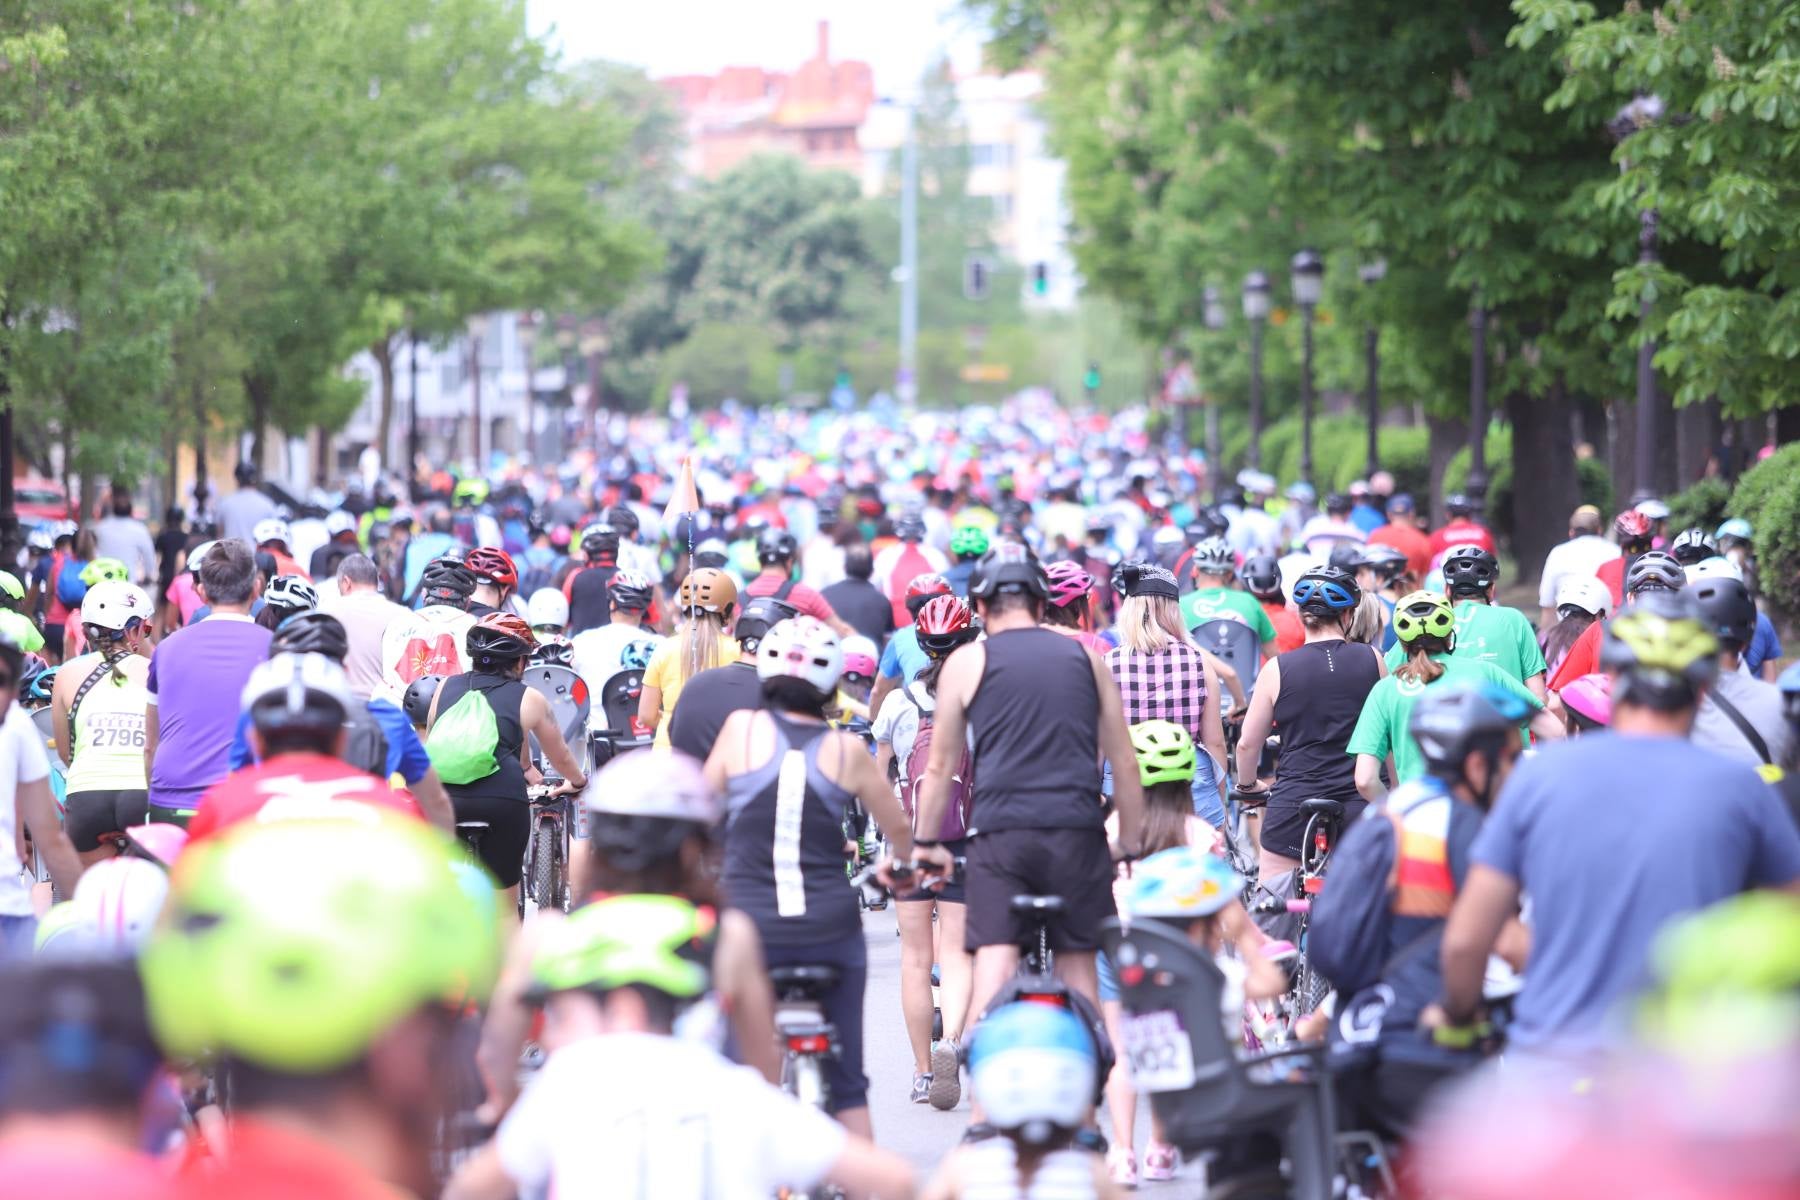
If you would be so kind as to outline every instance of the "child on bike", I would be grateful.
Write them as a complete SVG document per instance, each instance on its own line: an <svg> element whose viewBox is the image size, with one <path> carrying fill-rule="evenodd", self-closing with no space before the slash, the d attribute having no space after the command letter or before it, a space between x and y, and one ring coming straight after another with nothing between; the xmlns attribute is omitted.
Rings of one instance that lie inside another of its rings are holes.
<svg viewBox="0 0 1800 1200"><path fill-rule="evenodd" d="M1092 1037L1079 1018L1065 1009L1031 1002L1014 1002L993 1011L982 1021L967 1054L975 1098L999 1135L964 1144L952 1151L921 1196L923 1200L942 1200L994 1196L1054 1196L1071 1200L1108 1200L1124 1195L1108 1178L1100 1157L1077 1144L1076 1133L1089 1123L1098 1068Z"/></svg>

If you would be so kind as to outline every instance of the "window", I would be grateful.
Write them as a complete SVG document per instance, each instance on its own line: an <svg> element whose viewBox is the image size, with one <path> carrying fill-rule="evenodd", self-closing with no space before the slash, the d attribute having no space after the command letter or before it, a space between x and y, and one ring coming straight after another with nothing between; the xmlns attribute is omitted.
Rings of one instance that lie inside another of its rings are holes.
<svg viewBox="0 0 1800 1200"><path fill-rule="evenodd" d="M983 143L972 145L970 149L972 167L979 168L985 167L1006 168L1011 167L1013 160L1013 147L1007 143Z"/></svg>

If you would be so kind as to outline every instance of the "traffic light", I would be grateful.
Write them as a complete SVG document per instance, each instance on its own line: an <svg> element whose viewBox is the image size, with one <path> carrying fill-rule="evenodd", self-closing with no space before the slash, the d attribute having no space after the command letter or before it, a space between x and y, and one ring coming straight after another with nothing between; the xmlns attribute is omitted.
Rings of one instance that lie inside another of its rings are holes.
<svg viewBox="0 0 1800 1200"><path fill-rule="evenodd" d="M1102 383L1102 376L1100 366L1097 362L1090 362L1083 378L1083 387L1091 400L1098 392Z"/></svg>
<svg viewBox="0 0 1800 1200"><path fill-rule="evenodd" d="M1048 296L1050 283L1049 276L1049 265L1044 262L1036 262L1031 269L1031 289L1034 296L1043 297Z"/></svg>
<svg viewBox="0 0 1800 1200"><path fill-rule="evenodd" d="M963 287L965 298L972 301L985 300L988 296L991 273L991 263L984 257L971 255L965 259Z"/></svg>

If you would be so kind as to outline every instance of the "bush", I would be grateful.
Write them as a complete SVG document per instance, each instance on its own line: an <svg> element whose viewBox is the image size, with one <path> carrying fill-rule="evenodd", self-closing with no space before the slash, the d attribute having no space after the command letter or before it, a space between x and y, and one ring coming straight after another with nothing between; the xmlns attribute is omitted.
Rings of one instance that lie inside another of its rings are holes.
<svg viewBox="0 0 1800 1200"><path fill-rule="evenodd" d="M1728 514L1746 519L1753 527L1762 589L1775 604L1788 614L1800 612L1800 443L1790 444L1743 475L1730 499Z"/></svg>
<svg viewBox="0 0 1800 1200"><path fill-rule="evenodd" d="M1351 482L1366 476L1366 426L1358 416L1340 414L1314 420L1314 482L1321 494L1346 490ZM1378 435L1381 466L1395 476L1396 490L1422 497L1427 492L1429 476L1428 431L1423 427L1383 426ZM1262 444L1263 466L1283 487L1300 476L1300 424L1297 415L1289 415L1265 427ZM1245 461L1249 438L1247 425L1222 421L1221 452L1232 476ZM1203 427L1197 414L1190 427L1195 434Z"/></svg>
<svg viewBox="0 0 1800 1200"><path fill-rule="evenodd" d="M1715 478L1707 478L1699 481L1669 499L1670 514L1668 528L1675 532L1699 526L1710 533L1729 515L1732 488L1725 481Z"/></svg>

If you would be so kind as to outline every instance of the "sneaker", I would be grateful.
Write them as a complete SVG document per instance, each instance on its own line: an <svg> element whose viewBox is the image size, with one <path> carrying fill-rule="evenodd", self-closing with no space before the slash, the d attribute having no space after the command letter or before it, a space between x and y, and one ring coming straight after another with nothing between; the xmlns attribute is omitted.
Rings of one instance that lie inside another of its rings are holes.
<svg viewBox="0 0 1800 1200"><path fill-rule="evenodd" d="M930 1076L929 1101L932 1107L941 1111L955 1108L960 1099L960 1048L953 1038L932 1043L931 1060L932 1072Z"/></svg>
<svg viewBox="0 0 1800 1200"><path fill-rule="evenodd" d="M1106 1157L1106 1163L1109 1176L1113 1183L1125 1188L1135 1188L1139 1180L1135 1161L1131 1150L1128 1146L1121 1145L1111 1148Z"/></svg>
<svg viewBox="0 0 1800 1200"><path fill-rule="evenodd" d="M910 1102L917 1104L927 1103L931 1094L933 1076L928 1073L913 1072L910 1096Z"/></svg>
<svg viewBox="0 0 1800 1200"><path fill-rule="evenodd" d="M1173 1179L1178 1165L1178 1153L1174 1146L1152 1142L1146 1148L1143 1163L1143 1178L1147 1181L1167 1181Z"/></svg>

